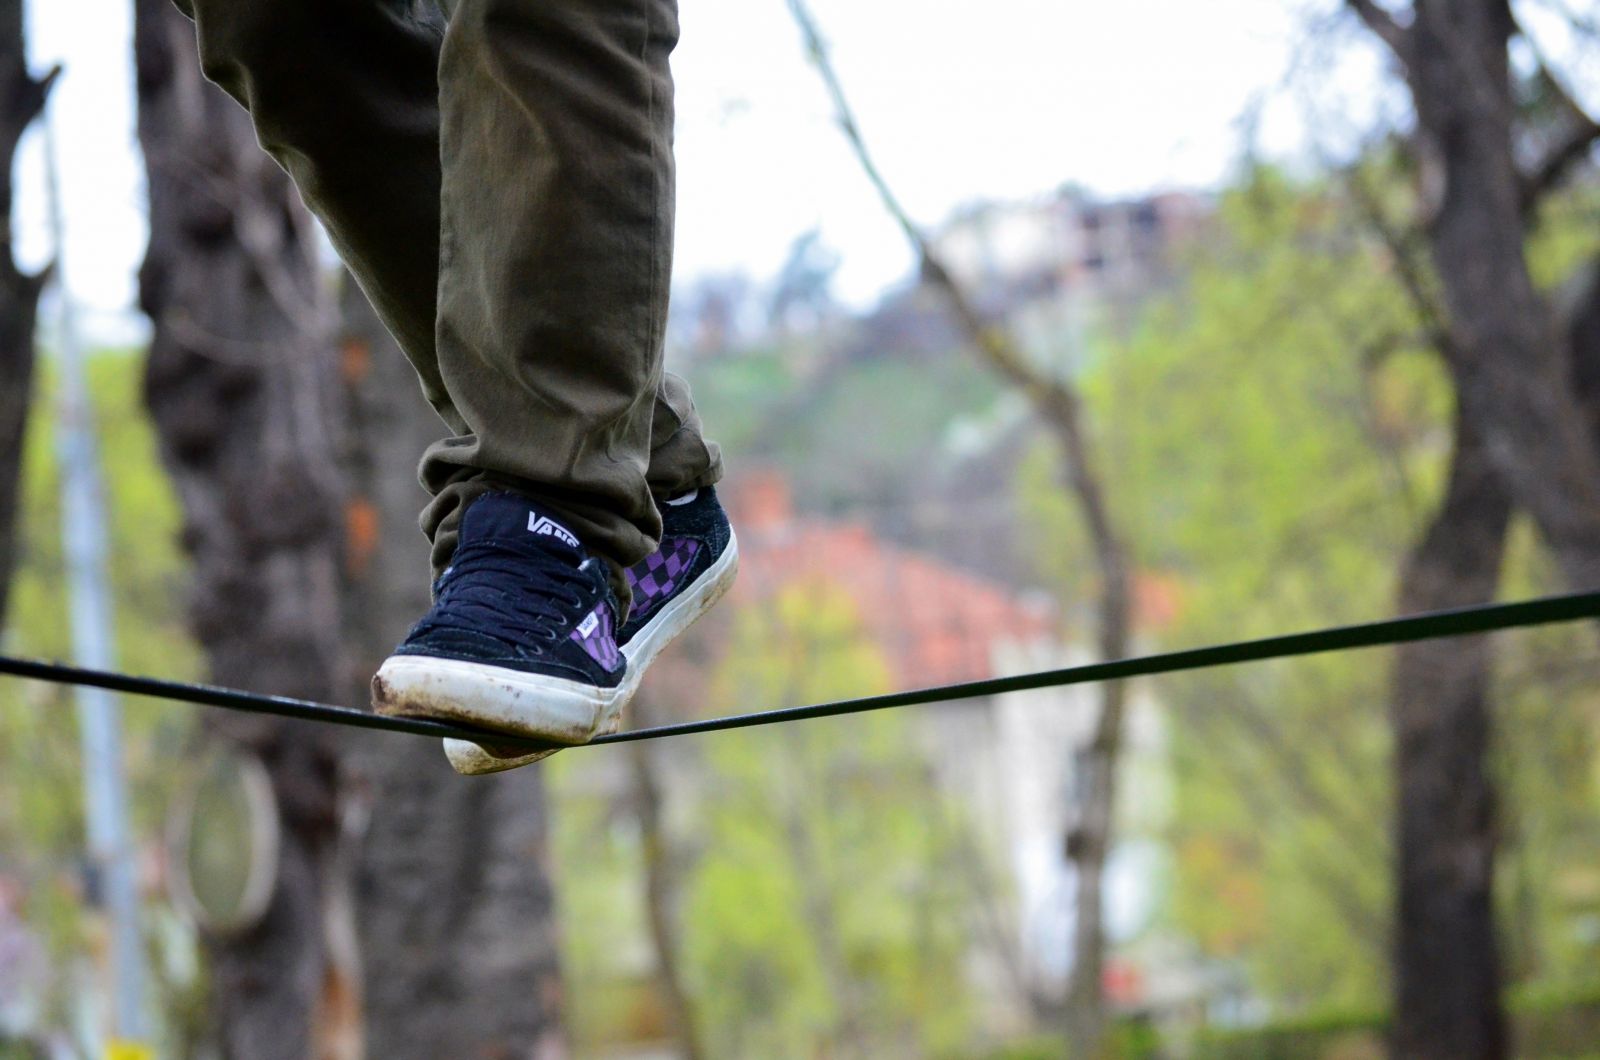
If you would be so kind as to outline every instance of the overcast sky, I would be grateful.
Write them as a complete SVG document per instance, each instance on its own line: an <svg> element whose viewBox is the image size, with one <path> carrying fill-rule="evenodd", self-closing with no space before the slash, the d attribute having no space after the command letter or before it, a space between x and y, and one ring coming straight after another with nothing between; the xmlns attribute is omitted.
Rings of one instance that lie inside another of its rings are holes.
<svg viewBox="0 0 1600 1060"><path fill-rule="evenodd" d="M1304 152L1304 103L1281 89L1292 62L1306 63L1308 12L1329 10L1327 0L814 0L840 72L883 169L919 221L933 225L964 201L1035 196L1070 181L1107 195L1218 184L1238 157L1244 137L1240 118L1257 98L1271 98L1257 126L1260 146L1282 157ZM838 286L851 301L863 302L907 273L910 257L845 147L782 0L682 0L683 38L677 53L679 186L678 277L735 269L770 275L795 236L815 226L843 259ZM32 0L30 50L37 67L59 60L68 68L53 101L68 230L65 274L75 296L100 321L132 305L134 276L144 239L139 161L134 143L129 4L108 0ZM1382 67L1371 49L1340 47L1344 60L1320 102L1339 119L1364 120L1381 95ZM32 136L20 158L19 240L24 258L36 264L48 256L39 136Z"/></svg>

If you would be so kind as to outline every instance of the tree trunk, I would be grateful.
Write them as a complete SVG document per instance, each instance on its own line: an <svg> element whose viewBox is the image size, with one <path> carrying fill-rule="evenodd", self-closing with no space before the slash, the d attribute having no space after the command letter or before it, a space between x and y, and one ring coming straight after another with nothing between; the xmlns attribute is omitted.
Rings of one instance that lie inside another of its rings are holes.
<svg viewBox="0 0 1600 1060"><path fill-rule="evenodd" d="M1416 106L1429 252L1440 281L1444 312L1436 330L1457 394L1457 442L1446 502L1402 574L1403 611L1491 600L1498 578L1512 504L1530 514L1573 590L1600 587L1600 458L1590 406L1584 404L1585 370L1575 362L1582 324L1575 327L1570 354L1532 280L1525 254L1526 225L1540 194L1598 127L1568 100L1577 122L1561 150L1523 175L1514 152L1515 104L1507 49L1516 24L1508 0L1414 0L1409 28L1373 0L1346 0L1351 8L1391 48L1403 66ZM1393 692L1400 820L1394 1051L1403 1056L1499 1057L1507 1052L1491 888L1494 869L1493 787L1484 762L1488 739L1489 645L1481 638L1405 646L1399 650Z"/></svg>
<svg viewBox="0 0 1600 1060"><path fill-rule="evenodd" d="M1104 994L1105 940L1104 923L1104 875L1113 835L1119 765L1125 724L1127 683L1115 680L1100 685L1100 707L1091 741L1077 763L1084 774L1076 786L1080 794L1075 825L1068 833L1066 847L1076 871L1077 906L1074 927L1073 966L1066 1007L1068 1040L1074 1056L1097 1057L1103 1053L1108 1019ZM1124 547L1112 526L1102 482L1088 450L1078 415L1056 416L1050 421L1062 442L1063 454L1069 462L1069 484L1088 527L1100 578L1100 596L1097 607L1099 654L1105 661L1125 658L1129 653L1131 621L1131 580Z"/></svg>
<svg viewBox="0 0 1600 1060"><path fill-rule="evenodd" d="M1485 455L1510 489L1514 501L1534 519L1574 591L1600 586L1600 458L1571 385L1567 349L1558 339L1552 315L1533 285L1524 250L1523 180L1513 155L1513 103L1507 46L1514 27L1507 0L1418 0L1404 55L1417 112L1423 157L1442 181L1443 190L1429 228L1430 249L1440 280L1455 349L1450 365L1465 416L1483 436Z"/></svg>
<svg viewBox="0 0 1600 1060"><path fill-rule="evenodd" d="M1584 411L1590 440L1596 452L1600 454L1600 260L1595 260L1577 277L1570 293L1570 311L1563 322L1564 337L1570 350L1573 386L1577 398Z"/></svg>
<svg viewBox="0 0 1600 1060"><path fill-rule="evenodd" d="M1097 656L1105 661L1126 658L1130 651L1132 615L1132 580L1127 547L1113 521L1101 467L1085 430L1082 398L1071 382L1046 376L1034 367L1004 327L983 319L974 302L928 243L902 214L902 221L919 248L923 276L942 292L982 363L1027 396L1044 427L1055 437L1066 469L1066 483L1087 532L1099 581L1096 609ZM1125 681L1102 682L1099 692L1100 705L1091 738L1075 757L1072 823L1065 838L1066 855L1074 866L1076 902L1072 970L1065 1005L1068 1042L1074 1056L1097 1057L1103 1052L1108 1020L1103 985L1106 944L1104 929L1104 876L1112 842L1127 697Z"/></svg>
<svg viewBox="0 0 1600 1060"><path fill-rule="evenodd" d="M16 148L25 130L42 111L55 71L40 80L30 77L26 64L22 0L0 0L0 629L4 628L10 580L15 560L15 534L18 511L23 443L31 398L35 359L34 338L38 298L47 276L23 274L15 261L12 243L13 171Z"/></svg>
<svg viewBox="0 0 1600 1060"><path fill-rule="evenodd" d="M361 852L358 895L366 980L369 1056L398 1060L462 1057L561 1056L566 1052L560 1018L560 978L546 839L547 819L542 769L535 765L490 778L460 778L448 766L437 741L374 732L351 754L370 801L370 821ZM428 544L417 528L417 512L426 499L415 474L420 453L441 431L441 423L422 398L415 375L355 284L347 282L343 291L341 361L349 401L345 450L351 491L347 507L347 625L352 634L353 681L362 684L428 605Z"/></svg>
<svg viewBox="0 0 1600 1060"><path fill-rule="evenodd" d="M1493 786L1486 764L1489 739L1490 639L1482 636L1420 642L1398 647L1390 713L1397 758L1399 916L1395 943L1396 1003L1393 1055L1459 1059L1503 1057L1508 1049L1500 999L1502 976L1494 932L1493 885L1496 844ZM1495 597L1512 503L1470 413L1457 414L1457 435L1445 500L1401 573L1400 610L1406 613L1487 603Z"/></svg>
<svg viewBox="0 0 1600 1060"><path fill-rule="evenodd" d="M140 301L154 325L144 393L183 512L183 544L193 563L191 619L216 683L320 701L338 698L343 689L340 666L339 491L329 427L333 358L316 268L312 225L284 175L258 147L246 113L201 78L192 26L165 0L135 0L135 49L141 142L148 174L150 244L140 275ZM350 960L337 731L331 727L215 711L204 722L213 737L240 743L262 758L274 785L282 823L281 866L264 921L238 936L208 941L224 1053L235 1060L296 1060L359 1055L359 993Z"/></svg>

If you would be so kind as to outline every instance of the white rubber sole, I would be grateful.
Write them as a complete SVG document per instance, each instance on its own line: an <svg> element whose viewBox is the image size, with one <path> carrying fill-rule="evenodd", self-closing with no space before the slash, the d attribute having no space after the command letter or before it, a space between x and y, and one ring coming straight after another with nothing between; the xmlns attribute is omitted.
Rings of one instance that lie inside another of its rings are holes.
<svg viewBox="0 0 1600 1060"><path fill-rule="evenodd" d="M691 626L731 588L737 572L738 562L737 539L731 536L728 546L714 564L638 632L621 650L629 664L615 704L599 722L595 732L581 740L560 740L564 743L582 743L596 735L618 731L623 708L636 692L643 675L658 654L679 635ZM497 755L471 741L448 739L443 741L449 763L459 774L479 775L507 770L532 763L556 752L552 750L510 757Z"/></svg>
<svg viewBox="0 0 1600 1060"><path fill-rule="evenodd" d="M528 737L570 744L583 743L596 735L608 718L617 716L628 693L624 684L607 689L572 680L460 660L400 655L387 659L372 680L372 705L379 714L455 721Z"/></svg>

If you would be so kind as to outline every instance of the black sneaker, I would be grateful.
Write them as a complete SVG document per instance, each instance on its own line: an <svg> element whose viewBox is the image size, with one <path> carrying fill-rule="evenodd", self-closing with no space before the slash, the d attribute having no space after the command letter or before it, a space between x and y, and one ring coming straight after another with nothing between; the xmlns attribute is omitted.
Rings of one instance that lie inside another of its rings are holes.
<svg viewBox="0 0 1600 1060"><path fill-rule="evenodd" d="M491 493L474 500L463 517L457 550L435 586L435 603L373 677L371 702L379 713L453 721L566 744L581 743L613 727L634 685L626 680L628 666L615 638L617 607L602 560L588 556L573 533L534 503L512 494Z"/></svg>
<svg viewBox="0 0 1600 1060"><path fill-rule="evenodd" d="M645 670L663 648L698 619L731 587L737 570L737 542L713 488L708 487L662 505L663 534L659 550L625 572L634 597L632 612L616 638L628 663L623 678L623 702L631 698ZM458 772L471 775L501 771L534 762L555 752L522 753L460 740L444 740L447 757ZM620 712L610 720L610 732L620 726Z"/></svg>

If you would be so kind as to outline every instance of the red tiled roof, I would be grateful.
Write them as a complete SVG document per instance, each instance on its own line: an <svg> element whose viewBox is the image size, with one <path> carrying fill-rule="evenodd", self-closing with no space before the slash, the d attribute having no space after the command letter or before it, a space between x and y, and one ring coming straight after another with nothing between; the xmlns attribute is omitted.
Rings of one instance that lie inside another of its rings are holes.
<svg viewBox="0 0 1600 1060"><path fill-rule="evenodd" d="M809 520L794 520L741 529L741 572L734 598L750 601L768 598L786 587L821 580L836 586L852 598L867 636L882 649L900 687L917 687L994 677L994 650L998 642L1031 642L1059 638L1058 621L1050 604L1021 598L1008 588L935 559L882 541L863 525Z"/></svg>

